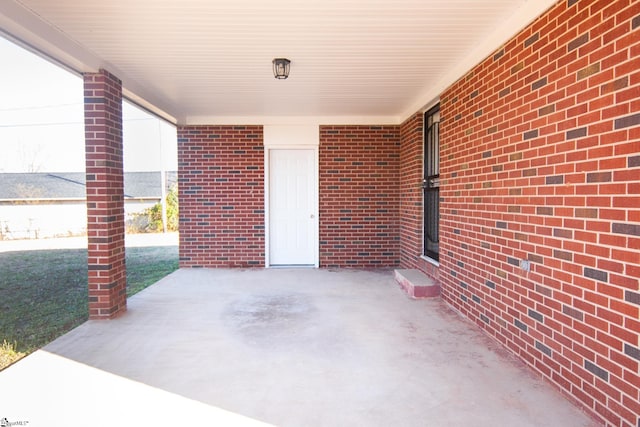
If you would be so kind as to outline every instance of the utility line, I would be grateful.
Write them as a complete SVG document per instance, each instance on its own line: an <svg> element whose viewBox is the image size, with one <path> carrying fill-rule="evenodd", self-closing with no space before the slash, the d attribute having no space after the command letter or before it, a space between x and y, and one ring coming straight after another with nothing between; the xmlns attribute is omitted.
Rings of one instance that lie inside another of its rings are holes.
<svg viewBox="0 0 640 427"><path fill-rule="evenodd" d="M19 124L0 124L0 128L14 128L35 127L58 126L73 125L84 124L84 122L53 122L51 123L41 123Z"/></svg>
<svg viewBox="0 0 640 427"><path fill-rule="evenodd" d="M75 122L62 122L40 123L13 124L0 124L0 128L13 128L36 127L56 126L73 125L84 125L84 121L79 121ZM137 119L126 119L122 122L130 122L145 121L158 120L155 118L141 118Z"/></svg>
<svg viewBox="0 0 640 427"><path fill-rule="evenodd" d="M54 108L81 105L84 103L80 102L78 103L56 104L47 105L29 106L22 107L6 108L0 108L0 111L20 111L37 110Z"/></svg>

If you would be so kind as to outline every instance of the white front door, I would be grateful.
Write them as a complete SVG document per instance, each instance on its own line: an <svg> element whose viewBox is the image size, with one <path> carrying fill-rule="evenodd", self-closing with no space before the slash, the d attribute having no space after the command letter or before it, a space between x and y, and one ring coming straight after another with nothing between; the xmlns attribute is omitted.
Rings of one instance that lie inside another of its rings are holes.
<svg viewBox="0 0 640 427"><path fill-rule="evenodd" d="M313 266L317 264L318 239L317 226L317 190L316 151L312 149L269 149L269 262L270 266L303 265Z"/></svg>

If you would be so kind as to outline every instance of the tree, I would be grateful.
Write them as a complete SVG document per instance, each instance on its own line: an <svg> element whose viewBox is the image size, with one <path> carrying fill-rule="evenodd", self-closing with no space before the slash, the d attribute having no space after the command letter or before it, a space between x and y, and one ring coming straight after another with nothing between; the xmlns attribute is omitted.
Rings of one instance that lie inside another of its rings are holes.
<svg viewBox="0 0 640 427"><path fill-rule="evenodd" d="M179 211L178 200L178 190L177 183L171 186L169 193L166 195L167 217L167 231L178 231L178 215ZM162 215L162 207L160 202L159 202L147 210L147 216L149 220L149 231L158 232L163 230Z"/></svg>
<svg viewBox="0 0 640 427"><path fill-rule="evenodd" d="M139 214L135 214L129 224L129 230L132 232L159 232L163 231L162 214L162 204L159 202ZM177 184L173 184L166 197L167 215L167 231L178 231L178 215L179 211L178 200L178 189Z"/></svg>

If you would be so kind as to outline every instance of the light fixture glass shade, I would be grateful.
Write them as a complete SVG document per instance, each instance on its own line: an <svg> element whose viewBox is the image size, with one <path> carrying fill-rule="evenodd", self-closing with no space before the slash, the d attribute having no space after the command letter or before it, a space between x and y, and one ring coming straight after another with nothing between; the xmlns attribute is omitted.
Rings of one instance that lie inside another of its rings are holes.
<svg viewBox="0 0 640 427"><path fill-rule="evenodd" d="M285 58L276 58L272 60L274 76L277 79L285 79L289 76L290 66L291 61Z"/></svg>

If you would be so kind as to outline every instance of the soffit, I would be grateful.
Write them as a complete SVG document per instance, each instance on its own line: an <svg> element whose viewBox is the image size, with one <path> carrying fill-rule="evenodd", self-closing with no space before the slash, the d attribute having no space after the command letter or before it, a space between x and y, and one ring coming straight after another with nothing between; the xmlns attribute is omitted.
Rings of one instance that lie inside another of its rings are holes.
<svg viewBox="0 0 640 427"><path fill-rule="evenodd" d="M93 71L102 66L122 78L128 97L175 121L189 123L303 122L307 121L397 123L430 101L471 67L552 4L552 0L393 0L313 0L244 0L222 1L200 0L19 0L8 0L0 8L0 26L12 36L80 71ZM278 81L272 77L271 62L274 57L286 57L292 60L290 79Z"/></svg>

